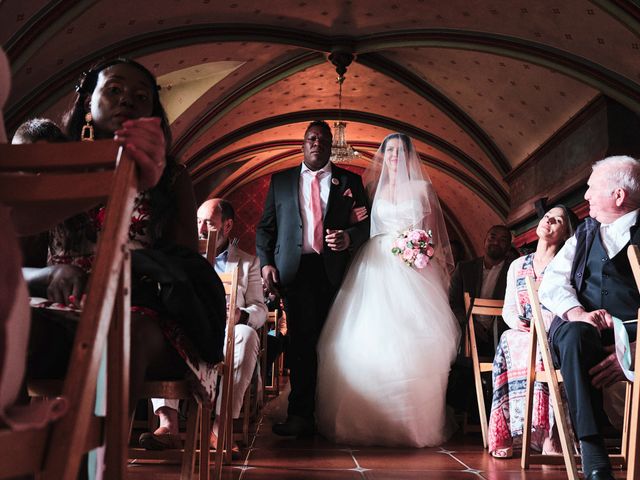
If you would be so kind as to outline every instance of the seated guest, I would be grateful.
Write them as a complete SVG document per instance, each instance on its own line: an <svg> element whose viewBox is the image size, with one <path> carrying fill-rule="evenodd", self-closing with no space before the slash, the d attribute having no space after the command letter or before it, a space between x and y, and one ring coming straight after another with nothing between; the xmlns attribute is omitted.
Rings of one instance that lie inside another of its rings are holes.
<svg viewBox="0 0 640 480"><path fill-rule="evenodd" d="M71 140L90 139L114 139L123 144L141 169L154 173L140 177L139 186L142 191L136 198L129 233L129 246L132 252L131 391L129 408L133 408L145 377L169 378L182 377L190 367L198 378L213 378L199 373L205 362L221 361L225 309L223 288L213 269L197 253L194 194L187 170L167 155L171 137L167 119L159 99L158 88L154 76L142 65L126 59L117 59L94 66L80 79L74 104L65 119L66 134ZM104 206L99 206L64 222L51 231L48 266L28 273L29 289L40 290L51 301L73 307L80 306L87 277L90 272L103 218ZM48 376L64 373L75 329L62 319L51 320L56 313L45 309L35 309L29 371L35 376ZM202 314L193 316L191 310L196 301L203 302ZM188 288L173 288L178 277L187 279ZM211 288L202 296L198 289L201 284ZM203 391L213 392L213 379L210 385L202 385ZM174 305L179 305L184 314L175 311ZM174 292L183 292L183 297L175 298ZM199 283L191 280L199 273ZM162 275L163 283L159 284L158 275ZM188 261L193 264L187 272Z"/></svg>
<svg viewBox="0 0 640 480"><path fill-rule="evenodd" d="M636 319L640 298L627 255L627 245L639 243L638 212L640 205L640 161L624 156L607 157L594 164L584 197L589 204L589 215L548 266L539 290L541 302L555 315L549 330L549 341L556 366L560 368L574 430L580 442L583 470L588 480L614 479L603 439L603 428L607 423L603 407L603 388L624 379L615 351L612 334L612 316L624 320ZM625 325L631 341L635 341L637 323Z"/></svg>
<svg viewBox="0 0 640 480"><path fill-rule="evenodd" d="M505 225L494 225L488 230L484 243L484 255L468 261L459 262L451 279L449 293L449 301L451 308L463 328L467 322L464 301L464 292L468 292L472 297L500 299L504 298L506 283L506 276L509 264L505 259L511 246L511 233ZM492 330L494 318L490 317L476 317L480 320L474 324L479 354L493 357L494 353Z"/></svg>
<svg viewBox="0 0 640 480"><path fill-rule="evenodd" d="M493 364L493 399L489 424L489 451L495 458L510 458L513 454L513 443L521 441L523 430L528 361L528 348L530 340L529 327L532 320L532 310L526 288L525 277L532 277L538 284L542 279L546 267L564 243L573 233L577 219L573 213L564 206L560 205L549 210L539 222L536 231L539 240L535 252L521 257L513 261L508 269L506 290L502 316L509 329L503 333L498 344ZM550 453L557 450L557 446L551 439L549 395L547 385L536 381L534 389L532 440L537 449ZM541 358L537 358L537 366L541 366ZM546 309L543 313L551 315Z"/></svg>
<svg viewBox="0 0 640 480"><path fill-rule="evenodd" d="M13 144L29 144L41 142L47 142L58 143L68 141L66 137L56 123L49 119L43 118L34 118L23 123L15 132L11 142ZM41 268L46 265L47 258L48 232L43 232L36 235L30 236L24 236L19 239L21 248L23 255L23 267L36 267Z"/></svg>
<svg viewBox="0 0 640 480"><path fill-rule="evenodd" d="M256 366L260 347L260 341L256 330L264 325L267 315L267 308L263 300L261 279L258 259L240 249L228 239L234 224L235 214L231 203L223 199L215 198L204 202L197 211L198 230L201 236L206 236L210 225L218 231L216 249L215 268L218 273L230 272L234 267L238 266L238 285L237 304L242 312L235 328L233 395L233 403L232 408L233 418L239 418L245 392L249 386ZM143 447L151 449L160 449L173 446L177 442L171 441L178 433L178 400L153 399L154 412L160 417L160 426L155 432L142 434L139 442ZM216 415L211 434L211 446L216 447L218 426ZM220 400L217 406L219 414Z"/></svg>
<svg viewBox="0 0 640 480"><path fill-rule="evenodd" d="M64 406L54 403L49 411L45 413L40 407L38 413L30 412L26 415L25 408L31 407L16 407L15 404L23 379L30 326L27 290L20 271L20 262L21 258L14 232L27 235L36 233L63 219L65 215L73 214L83 207L66 205L57 210L40 211L35 215L33 209L11 208L0 204L0 215L4 228L0 230L0 273L0 335L4 340L0 346L0 424L16 429L25 429L25 421L32 425L34 420L42 422L53 419L64 413ZM155 148L150 148L145 139L136 132L129 130L126 140L122 139L122 143L137 148L138 154L135 158L139 171L141 184L151 188L157 182L165 164L164 156L155 155ZM0 48L0 106L4 105L9 91L9 68L5 54ZM0 114L0 143L6 143L4 124Z"/></svg>

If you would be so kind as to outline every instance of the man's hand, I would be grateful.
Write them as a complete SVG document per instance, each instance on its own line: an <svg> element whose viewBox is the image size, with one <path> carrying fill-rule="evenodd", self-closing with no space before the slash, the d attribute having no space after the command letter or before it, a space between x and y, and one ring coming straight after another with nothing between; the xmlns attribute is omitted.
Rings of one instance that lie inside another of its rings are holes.
<svg viewBox="0 0 640 480"><path fill-rule="evenodd" d="M267 287L268 291L275 294L275 295L280 296L279 287L279 275L277 270L275 266L271 265L265 265L261 270L262 279Z"/></svg>
<svg viewBox="0 0 640 480"><path fill-rule="evenodd" d="M619 381L625 380L626 378L617 359L615 351L615 346L608 346L603 349L610 353L605 359L589 370L589 374L592 375L592 385L596 388L601 388L609 386Z"/></svg>
<svg viewBox="0 0 640 480"><path fill-rule="evenodd" d="M47 296L49 300L66 305L72 305L80 306L81 299L84 292L87 276L85 272L80 268L72 265L61 264L53 266L49 279L49 284L47 290Z"/></svg>
<svg viewBox="0 0 640 480"><path fill-rule="evenodd" d="M567 312L567 318L571 321L579 321L593 325L598 331L613 328L613 321L611 315L604 309L595 310L590 312L585 311L582 307L575 307Z"/></svg>
<svg viewBox="0 0 640 480"><path fill-rule="evenodd" d="M336 230L326 229L327 234L325 240L329 248L334 251L341 251L346 250L349 246L351 242L350 237L348 233L342 230Z"/></svg>

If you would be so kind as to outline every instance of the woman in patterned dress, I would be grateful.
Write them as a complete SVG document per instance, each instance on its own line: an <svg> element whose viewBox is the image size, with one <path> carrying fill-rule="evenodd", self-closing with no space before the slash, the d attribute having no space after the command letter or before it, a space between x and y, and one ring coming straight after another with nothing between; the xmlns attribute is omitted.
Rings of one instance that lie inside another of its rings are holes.
<svg viewBox="0 0 640 480"><path fill-rule="evenodd" d="M549 210L539 222L536 231L539 240L535 252L518 258L511 263L507 276L507 285L502 316L510 329L504 332L497 347L493 365L493 398L489 426L489 451L495 458L509 458L513 456L513 447L522 441L528 361L528 348L530 340L529 327L532 316L532 312L525 284L525 277L532 277L538 285L541 281L546 267L568 238L572 235L575 224L575 215L564 206L560 205ZM550 407L548 389L545 383L535 382L534 389L532 428L532 440L534 448L550 453L558 450L552 426L552 411ZM543 310L544 325L548 328L553 316L550 312ZM541 358L537 357L537 368L541 369Z"/></svg>

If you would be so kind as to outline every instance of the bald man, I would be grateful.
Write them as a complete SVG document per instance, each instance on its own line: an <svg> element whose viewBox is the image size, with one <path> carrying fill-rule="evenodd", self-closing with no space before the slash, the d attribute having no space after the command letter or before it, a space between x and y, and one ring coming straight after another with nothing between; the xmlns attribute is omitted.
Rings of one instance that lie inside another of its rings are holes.
<svg viewBox="0 0 640 480"><path fill-rule="evenodd" d="M215 198L204 202L197 211L197 220L200 237L206 237L209 227L215 228L218 232L214 267L218 273L229 272L236 266L238 267L238 281L237 304L241 311L241 316L235 329L233 401L233 418L239 418L245 392L249 385L256 365L260 347L257 329L261 328L266 320L268 311L264 301L260 269L258 258L243 251L229 241L229 236L234 224L235 214L232 205L226 200ZM160 417L160 427L152 434L143 434L139 442L144 448L153 449L172 448L180 445L176 440L178 432L178 400L160 399L152 399L154 411ZM211 433L211 443L214 448L217 441L217 415ZM216 410L220 410L220 400Z"/></svg>

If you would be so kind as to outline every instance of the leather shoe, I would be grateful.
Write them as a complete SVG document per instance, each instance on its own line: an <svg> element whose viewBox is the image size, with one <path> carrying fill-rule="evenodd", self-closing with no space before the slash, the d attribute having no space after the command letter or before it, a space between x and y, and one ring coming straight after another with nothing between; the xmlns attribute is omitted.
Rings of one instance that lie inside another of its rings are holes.
<svg viewBox="0 0 640 480"><path fill-rule="evenodd" d="M272 428L273 433L280 436L293 436L297 437L312 436L315 431L314 423L313 420L298 416L290 415L284 423L278 423L273 425Z"/></svg>
<svg viewBox="0 0 640 480"><path fill-rule="evenodd" d="M610 469L595 469L588 474L585 478L587 480L615 480Z"/></svg>

